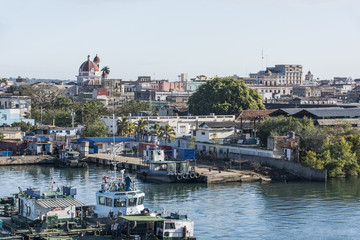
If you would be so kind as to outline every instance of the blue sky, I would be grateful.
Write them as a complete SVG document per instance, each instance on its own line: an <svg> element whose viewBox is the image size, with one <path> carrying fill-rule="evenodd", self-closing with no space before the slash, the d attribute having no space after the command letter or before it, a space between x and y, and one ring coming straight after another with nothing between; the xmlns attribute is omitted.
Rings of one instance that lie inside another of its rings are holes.
<svg viewBox="0 0 360 240"><path fill-rule="evenodd" d="M236 74L243 76L261 69L262 64L261 53L264 48L264 66L271 66L277 64L302 64L305 71L311 70L315 76L324 79L340 76L360 77L359 59L360 55L360 1L356 0L30 0L1 0L0 15L0 77L15 77L20 76L34 78L74 79L79 67L89 54L93 57L98 54L103 65L110 66L110 77L133 81L140 75L149 75L158 79L177 80L177 75L183 72L188 73L190 78L202 74L209 76L226 76Z"/></svg>

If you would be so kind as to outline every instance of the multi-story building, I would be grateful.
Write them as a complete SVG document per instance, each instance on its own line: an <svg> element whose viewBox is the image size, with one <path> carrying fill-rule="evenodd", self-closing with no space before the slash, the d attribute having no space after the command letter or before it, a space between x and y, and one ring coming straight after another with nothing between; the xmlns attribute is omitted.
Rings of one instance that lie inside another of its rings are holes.
<svg viewBox="0 0 360 240"><path fill-rule="evenodd" d="M191 81L210 81L214 79L212 78L210 78L204 75L200 75L196 76L196 77L191 79Z"/></svg>
<svg viewBox="0 0 360 240"><path fill-rule="evenodd" d="M18 108L13 108L11 109L0 109L0 126L6 125L10 125L17 122L24 122L29 123L33 125L35 124L35 120L22 117L20 113L20 109Z"/></svg>
<svg viewBox="0 0 360 240"><path fill-rule="evenodd" d="M293 95L295 95L301 97L321 97L321 87L319 86L294 86L293 89Z"/></svg>
<svg viewBox="0 0 360 240"><path fill-rule="evenodd" d="M235 121L235 115L208 115L204 116L143 116L139 117L135 116L130 116L129 119L132 122L138 122L140 118L149 122L148 129L156 123L160 123L160 126L164 126L168 124L174 129L176 133L175 137L190 136L193 130L198 129L199 125L205 122L224 122ZM117 125L113 129L113 124L112 115L107 117L103 117L102 120L107 126L110 132L114 129L117 132ZM121 118L116 118L115 123L120 119Z"/></svg>
<svg viewBox="0 0 360 240"><path fill-rule="evenodd" d="M302 79L302 73L303 69L302 65L275 65L275 67L270 67L266 68L266 71L261 71L256 74L252 73L249 75L251 79L252 78L256 77L258 85L259 84L265 84L265 82L274 84L279 85L301 85L303 80Z"/></svg>
<svg viewBox="0 0 360 240"><path fill-rule="evenodd" d="M2 95L4 96L0 96L0 109L19 109L20 117L24 118L32 116L31 115L31 98L27 96L20 96Z"/></svg>

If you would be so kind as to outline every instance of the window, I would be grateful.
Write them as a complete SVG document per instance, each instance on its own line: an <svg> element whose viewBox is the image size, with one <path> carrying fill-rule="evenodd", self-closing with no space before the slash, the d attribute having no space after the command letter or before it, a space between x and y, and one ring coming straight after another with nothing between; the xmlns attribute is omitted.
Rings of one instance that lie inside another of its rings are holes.
<svg viewBox="0 0 360 240"><path fill-rule="evenodd" d="M128 202L129 200L129 202L128 206L131 207L132 206L136 206L137 200L137 198L129 198Z"/></svg>
<svg viewBox="0 0 360 240"><path fill-rule="evenodd" d="M105 205L105 197L101 196L99 196L98 199L99 205Z"/></svg>
<svg viewBox="0 0 360 240"><path fill-rule="evenodd" d="M126 199L114 199L114 207L126 207Z"/></svg>
<svg viewBox="0 0 360 240"><path fill-rule="evenodd" d="M66 134L70 134L70 130L66 130Z"/></svg>
<svg viewBox="0 0 360 240"><path fill-rule="evenodd" d="M205 132L201 132L202 135L205 135Z"/></svg>
<svg viewBox="0 0 360 240"><path fill-rule="evenodd" d="M186 131L186 127L184 126L180 126L180 133L185 133Z"/></svg>
<svg viewBox="0 0 360 240"><path fill-rule="evenodd" d="M175 229L175 223L165 223L165 229Z"/></svg>
<svg viewBox="0 0 360 240"><path fill-rule="evenodd" d="M112 207L112 198L110 198L106 197L106 206Z"/></svg>
<svg viewBox="0 0 360 240"><path fill-rule="evenodd" d="M196 131L193 131L193 136L196 136Z"/></svg>
<svg viewBox="0 0 360 240"><path fill-rule="evenodd" d="M142 205L144 201L144 197L139 197L138 200L138 205Z"/></svg>

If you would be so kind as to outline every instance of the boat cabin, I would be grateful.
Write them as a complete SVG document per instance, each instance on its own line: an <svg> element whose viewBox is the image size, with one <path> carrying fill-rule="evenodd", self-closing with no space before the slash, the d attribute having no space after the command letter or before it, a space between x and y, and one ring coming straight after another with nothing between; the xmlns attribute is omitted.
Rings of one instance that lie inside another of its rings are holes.
<svg viewBox="0 0 360 240"><path fill-rule="evenodd" d="M189 239L197 239L193 237L194 231L194 222L185 215L178 214L173 212L169 217L153 216L125 216L121 217L119 222L123 227L123 234L131 236L137 236L143 239Z"/></svg>
<svg viewBox="0 0 360 240"><path fill-rule="evenodd" d="M186 173L189 173L189 161L163 161L161 162L150 162L149 165L149 171L150 173L165 174Z"/></svg>
<svg viewBox="0 0 360 240"><path fill-rule="evenodd" d="M149 145L145 151L144 149L143 156L143 161L146 162L157 162L164 161L165 159L165 157L164 150L161 149L157 147L149 147Z"/></svg>
<svg viewBox="0 0 360 240"><path fill-rule="evenodd" d="M25 191L21 191L19 194L19 215L33 221L38 220L44 221L50 217L55 217L60 220L61 219L72 219L76 217L76 207L80 207L85 205L79 201L75 197L76 193L76 189L71 187L63 186L62 191L58 188L59 189L55 191L43 192L36 188L29 188Z"/></svg>
<svg viewBox="0 0 360 240"><path fill-rule="evenodd" d="M138 214L145 209L143 203L144 203L145 193L139 190L132 189L132 181L129 176L125 178L125 182L122 181L123 178L113 178L105 177L105 183L101 184L101 189L96 194L96 205L94 211L99 218L104 218L109 217L110 210L117 216L119 209L123 215L128 215ZM107 178L114 181L107 182Z"/></svg>
<svg viewBox="0 0 360 240"><path fill-rule="evenodd" d="M60 149L59 156L60 161L65 162L67 162L69 160L73 160L78 161L80 158L80 153L77 151L75 151L70 148L65 148L67 149L61 150Z"/></svg>

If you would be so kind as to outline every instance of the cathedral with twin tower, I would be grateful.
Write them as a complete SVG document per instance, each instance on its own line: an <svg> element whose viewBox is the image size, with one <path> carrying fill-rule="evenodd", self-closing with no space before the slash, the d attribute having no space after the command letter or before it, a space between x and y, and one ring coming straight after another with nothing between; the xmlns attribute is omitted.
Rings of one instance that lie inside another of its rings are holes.
<svg viewBox="0 0 360 240"><path fill-rule="evenodd" d="M99 85L103 84L102 83L102 75L100 69L100 59L97 54L93 60L92 62L90 59L90 55L88 55L88 60L81 64L81 65L79 69L79 74L75 77L77 77L77 82L78 86Z"/></svg>

